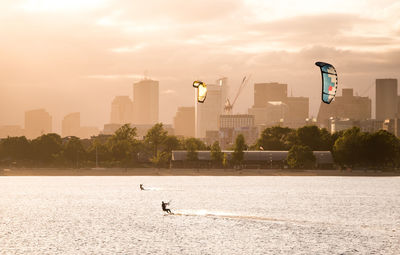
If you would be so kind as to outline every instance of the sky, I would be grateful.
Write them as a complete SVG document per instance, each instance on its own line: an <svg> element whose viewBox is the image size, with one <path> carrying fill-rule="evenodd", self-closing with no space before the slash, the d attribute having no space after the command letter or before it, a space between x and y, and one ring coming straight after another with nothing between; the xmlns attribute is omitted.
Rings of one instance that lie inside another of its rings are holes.
<svg viewBox="0 0 400 255"><path fill-rule="evenodd" d="M260 82L274 82L287 83L289 95L310 97L310 116L317 116L320 101L321 79L316 60L334 64L338 73L339 96L342 88L353 88L357 95L372 97L374 106L375 78L400 78L400 1L380 0L299 1L295 0L267 1L243 0L174 0L120 1L98 0L2 0L0 4L0 125L24 125L24 112L31 109L44 108L53 116L53 131L59 132L62 119L68 112L81 112L81 125L101 127L110 120L111 101L115 96L128 95L132 98L132 84L146 76L160 81L160 122L171 123L178 106L194 106L192 82L197 78L211 84L220 77L229 77L229 96L233 98L244 75L251 75L251 80L238 99L233 111L237 113L247 113L247 109L253 105L253 84Z"/></svg>

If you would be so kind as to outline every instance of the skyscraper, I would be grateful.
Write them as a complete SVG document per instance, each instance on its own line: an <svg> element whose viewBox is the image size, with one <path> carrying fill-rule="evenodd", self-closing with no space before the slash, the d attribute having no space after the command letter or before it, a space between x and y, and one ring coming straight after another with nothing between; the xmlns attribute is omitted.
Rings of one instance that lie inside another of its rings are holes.
<svg viewBox="0 0 400 255"><path fill-rule="evenodd" d="M175 117L174 118L174 129L175 135L179 136L190 137L194 137L195 135L195 107L178 107L178 109Z"/></svg>
<svg viewBox="0 0 400 255"><path fill-rule="evenodd" d="M80 113L78 112L74 112L76 113L71 113L65 116L63 120L62 121L62 137L73 136L78 136L80 128Z"/></svg>
<svg viewBox="0 0 400 255"><path fill-rule="evenodd" d="M225 104L228 97L229 90L228 83L228 78L224 77L219 79L216 82L216 84L220 86L221 90L221 111L223 114L224 110Z"/></svg>
<svg viewBox="0 0 400 255"><path fill-rule="evenodd" d="M204 103L196 103L196 138L205 138L206 134L206 131L217 131L219 128L219 117L223 112L224 99L222 97L222 93L224 89L224 84L222 81L221 85L207 85L208 92L207 93L207 97Z"/></svg>
<svg viewBox="0 0 400 255"><path fill-rule="evenodd" d="M143 80L133 84L133 110L134 114L133 123L136 124L155 124L158 122L159 114L159 82L154 80L148 79Z"/></svg>
<svg viewBox="0 0 400 255"><path fill-rule="evenodd" d="M29 139L33 139L43 134L50 133L52 132L52 118L49 113L44 110L46 109L35 109L37 110L33 110L25 112L25 133L27 138Z"/></svg>
<svg viewBox="0 0 400 255"><path fill-rule="evenodd" d="M266 107L268 103L268 101L284 101L287 97L287 84L282 84L274 82L275 83L255 83L254 86L254 108Z"/></svg>
<svg viewBox="0 0 400 255"><path fill-rule="evenodd" d="M376 79L376 119L379 120L392 119L396 117L397 113L398 104L397 99L398 98L397 93L397 79Z"/></svg>
<svg viewBox="0 0 400 255"><path fill-rule="evenodd" d="M115 124L123 124L132 123L133 119L133 103L129 96L116 96L113 101L111 105L111 114L110 123Z"/></svg>
<svg viewBox="0 0 400 255"><path fill-rule="evenodd" d="M331 117L336 118L346 118L359 121L369 119L371 118L371 99L367 97L353 96L353 89L349 88L343 88L342 91L342 96L336 96L335 100L330 105L321 102L317 118L318 122L321 127L330 128L329 120Z"/></svg>

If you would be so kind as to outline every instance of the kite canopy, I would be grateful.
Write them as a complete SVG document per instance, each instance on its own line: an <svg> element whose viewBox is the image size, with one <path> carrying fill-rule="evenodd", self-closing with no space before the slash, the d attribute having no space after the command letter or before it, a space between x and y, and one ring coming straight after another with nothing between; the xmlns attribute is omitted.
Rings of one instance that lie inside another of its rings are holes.
<svg viewBox="0 0 400 255"><path fill-rule="evenodd" d="M200 81L197 80L193 82L193 87L198 89L196 94L198 103L204 103L207 93L207 85L201 81Z"/></svg>
<svg viewBox="0 0 400 255"><path fill-rule="evenodd" d="M201 81L194 81L193 83L193 87L197 88L202 84L204 83Z"/></svg>
<svg viewBox="0 0 400 255"><path fill-rule="evenodd" d="M322 101L327 104L330 104L331 102L335 97L337 89L338 81L337 77L337 73L334 67L330 64L322 62L316 62L315 65L319 66L321 71L322 81Z"/></svg>

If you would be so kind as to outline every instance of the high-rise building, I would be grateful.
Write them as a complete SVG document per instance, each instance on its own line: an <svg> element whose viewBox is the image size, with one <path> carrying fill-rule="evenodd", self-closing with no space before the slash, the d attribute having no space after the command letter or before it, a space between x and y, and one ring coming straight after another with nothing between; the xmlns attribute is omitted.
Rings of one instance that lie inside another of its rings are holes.
<svg viewBox="0 0 400 255"><path fill-rule="evenodd" d="M74 112L76 113L71 113L65 116L63 120L62 121L62 133L61 131L62 137L73 136L77 136L79 135L80 123L80 113L78 112Z"/></svg>
<svg viewBox="0 0 400 255"><path fill-rule="evenodd" d="M219 79L216 81L216 84L220 86L221 90L221 99L222 97L221 104L221 111L223 114L224 110L225 104L228 97L229 88L228 85L228 78L224 77Z"/></svg>
<svg viewBox="0 0 400 255"><path fill-rule="evenodd" d="M46 109L35 109L37 110L26 111L25 114L25 133L27 138L29 139L33 139L44 134L53 132L52 131L52 118L49 113L44 110Z"/></svg>
<svg viewBox="0 0 400 255"><path fill-rule="evenodd" d="M121 126L122 128L122 124L116 124L110 123L112 124L104 124L104 127L102 132L101 133L101 134L106 135L113 135Z"/></svg>
<svg viewBox="0 0 400 255"><path fill-rule="evenodd" d="M287 84L283 84L274 82L276 83L258 83L254 84L254 106L248 110L249 114L255 115L255 124L264 126L279 125L287 126L293 128L297 128L305 125L309 114L309 98L305 97L287 97Z"/></svg>
<svg viewBox="0 0 400 255"><path fill-rule="evenodd" d="M174 127L175 135L179 136L190 137L195 137L195 107L178 107L178 109L175 117L174 118Z"/></svg>
<svg viewBox="0 0 400 255"><path fill-rule="evenodd" d="M133 119L133 103L129 96L116 96L112 102L111 107L111 114L110 123L117 124L123 124L132 123Z"/></svg>
<svg viewBox="0 0 400 255"><path fill-rule="evenodd" d="M281 101L283 102L287 97L287 84L282 84L278 83L274 82L276 83L255 83L254 86L254 106L255 108L266 107L268 103L268 101Z"/></svg>
<svg viewBox="0 0 400 255"><path fill-rule="evenodd" d="M397 98L398 98L397 91L397 79L376 79L376 119L379 120L392 119L396 117L398 109L398 105Z"/></svg>
<svg viewBox="0 0 400 255"><path fill-rule="evenodd" d="M298 128L303 126L306 125L306 120L309 116L309 98L305 97L287 97L284 102L287 106L288 109L286 115L284 119L284 126L290 127L291 128Z"/></svg>
<svg viewBox="0 0 400 255"><path fill-rule="evenodd" d="M208 92L207 93L207 97L204 103L197 103L196 101L196 106L195 110L196 114L195 118L196 122L195 126L196 130L195 132L197 138L206 138L206 131L217 131L219 128L219 117L223 112L224 99L222 97L222 92L224 84L220 85L207 85Z"/></svg>
<svg viewBox="0 0 400 255"><path fill-rule="evenodd" d="M133 123L136 124L155 124L158 122L159 114L159 82L154 80L148 79L143 80L133 84L133 110L134 114Z"/></svg>
<svg viewBox="0 0 400 255"><path fill-rule="evenodd" d="M342 96L336 96L335 100L330 104L321 103L317 119L320 126L330 129L330 123L329 125L330 118L347 119L358 121L362 120L371 119L371 99L367 97L353 96L353 89L348 88L346 89L342 89Z"/></svg>
<svg viewBox="0 0 400 255"><path fill-rule="evenodd" d="M224 115L220 115L220 128L234 128L253 127L254 125L254 115L244 114L236 114L234 115L228 114Z"/></svg>

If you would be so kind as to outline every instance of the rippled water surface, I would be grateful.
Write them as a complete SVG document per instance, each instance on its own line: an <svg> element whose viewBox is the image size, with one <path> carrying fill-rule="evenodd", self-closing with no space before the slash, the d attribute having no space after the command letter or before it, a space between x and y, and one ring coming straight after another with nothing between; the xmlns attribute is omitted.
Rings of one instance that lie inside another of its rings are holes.
<svg viewBox="0 0 400 255"><path fill-rule="evenodd" d="M393 177L193 177L0 177L0 254L287 254L400 254L400 178ZM171 202L171 208L175 215L164 215L160 205L162 200ZM145 191L139 191L139 183L144 183Z"/></svg>

